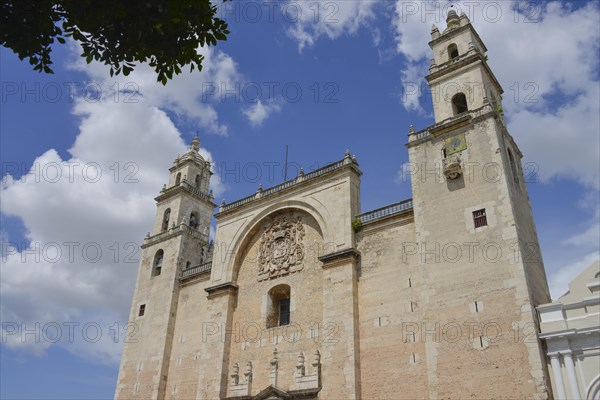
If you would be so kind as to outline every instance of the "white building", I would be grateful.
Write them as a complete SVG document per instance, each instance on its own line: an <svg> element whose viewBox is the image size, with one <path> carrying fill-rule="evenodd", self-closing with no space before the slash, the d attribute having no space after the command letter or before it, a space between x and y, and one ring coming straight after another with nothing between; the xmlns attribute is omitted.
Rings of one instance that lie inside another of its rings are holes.
<svg viewBox="0 0 600 400"><path fill-rule="evenodd" d="M553 391L555 399L579 399L600 400L600 262L595 262L569 284L569 291L554 302L538 306L541 322L540 327L541 331L540 338L547 344L547 356L551 377Z"/></svg>

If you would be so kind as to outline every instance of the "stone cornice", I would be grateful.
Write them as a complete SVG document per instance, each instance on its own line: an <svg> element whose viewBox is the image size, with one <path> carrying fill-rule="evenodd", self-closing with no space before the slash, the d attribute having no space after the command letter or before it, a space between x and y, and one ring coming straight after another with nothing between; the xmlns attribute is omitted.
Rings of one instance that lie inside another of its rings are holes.
<svg viewBox="0 0 600 400"><path fill-rule="evenodd" d="M574 328L556 331L546 332L539 334L539 338L547 340L550 339L562 338L571 336L589 334L596 333L600 333L600 326L592 326L594 327L580 328Z"/></svg>
<svg viewBox="0 0 600 400"><path fill-rule="evenodd" d="M476 64L478 61L482 66L483 68L491 78L494 83L499 89L500 94L504 93L503 89L481 53L476 51L471 55L466 57L459 60L455 62L450 61L449 65L444 67L444 64L438 68L438 70L429 74L425 78L430 85L434 80L441 78L441 77L468 65L472 64Z"/></svg>
<svg viewBox="0 0 600 400"><path fill-rule="evenodd" d="M220 284L214 286L208 287L204 289L208 294L209 298L221 295L228 294L234 295L233 294L237 293L238 287L237 285L231 282Z"/></svg>
<svg viewBox="0 0 600 400"><path fill-rule="evenodd" d="M473 24L468 23L468 24L458 27L454 29L444 31L439 37L430 41L429 45L431 48L438 43L448 40L462 32L466 30L470 30L473 34L479 43L483 52L489 51L483 42L477 32L472 25Z"/></svg>
<svg viewBox="0 0 600 400"><path fill-rule="evenodd" d="M193 186L186 181L182 181L179 185L173 186L169 188L161 190L161 193L155 199L155 201L160 202L177 195L183 193L191 196L197 199L202 201L213 208L216 208L216 206L213 202L214 198L211 194L207 194L203 193Z"/></svg>
<svg viewBox="0 0 600 400"><path fill-rule="evenodd" d="M165 231L152 236L147 236L144 240L144 242L141 246L142 249L149 247L157 243L162 242L177 236L184 234L192 238L197 239L201 241L201 243L208 243L208 235L193 228L186 224L182 223L180 225L174 226Z"/></svg>
<svg viewBox="0 0 600 400"><path fill-rule="evenodd" d="M409 148L431 139L470 125L490 117L498 117L498 112L492 109L491 105L489 103L485 103L482 107L474 110L470 110L464 113L446 119L440 122L434 124L426 128L416 132L412 131L409 134L409 141L405 146Z"/></svg>
<svg viewBox="0 0 600 400"><path fill-rule="evenodd" d="M360 258L360 252L354 248L348 248L342 250L324 255L318 257L319 261L323 262L323 268L327 268L336 265L341 262L349 260L354 262Z"/></svg>

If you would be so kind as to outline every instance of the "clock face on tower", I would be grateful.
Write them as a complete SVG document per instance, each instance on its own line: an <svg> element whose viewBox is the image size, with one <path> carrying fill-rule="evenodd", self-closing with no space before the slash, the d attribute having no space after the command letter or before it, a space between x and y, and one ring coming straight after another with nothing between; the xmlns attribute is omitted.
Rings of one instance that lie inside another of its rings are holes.
<svg viewBox="0 0 600 400"><path fill-rule="evenodd" d="M464 150L466 149L466 142L464 134L460 134L449 138L445 139L445 145L446 155L450 155Z"/></svg>

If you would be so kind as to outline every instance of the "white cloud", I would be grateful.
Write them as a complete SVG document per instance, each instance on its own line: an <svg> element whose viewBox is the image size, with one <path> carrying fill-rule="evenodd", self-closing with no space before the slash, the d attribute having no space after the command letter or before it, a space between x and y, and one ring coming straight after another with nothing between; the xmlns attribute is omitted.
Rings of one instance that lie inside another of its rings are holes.
<svg viewBox="0 0 600 400"><path fill-rule="evenodd" d="M72 51L73 61L72 67L88 74L91 80L102 87L102 91L106 98L114 99L115 90L138 90L141 94L151 105L174 112L180 117L193 120L208 132L226 136L228 132L228 127L219 121L216 104L223 103L227 100L226 93L233 90L239 91L241 76L232 57L223 52L207 48L198 48L199 52L204 55L202 71L189 73L187 67L181 75L176 75L164 86L156 81L156 74L152 68L145 64L137 66L133 72L128 76L119 75L111 78L105 65L95 62L88 65L82 58L78 56L81 52L78 48L73 47ZM120 93L119 102L134 101L139 100L139 95L128 97Z"/></svg>
<svg viewBox="0 0 600 400"><path fill-rule="evenodd" d="M573 235L565 239L561 244L573 246L580 246L582 247L587 246L600 251L600 207L598 204L598 192L594 192L589 196L596 199L595 209L593 217L586 224L587 228L583 228L582 232ZM582 208L587 208L585 204Z"/></svg>
<svg viewBox="0 0 600 400"><path fill-rule="evenodd" d="M598 25L599 8L597 3L591 2L576 10L566 3L555 1L547 3L536 3L532 9L532 3L500 2L481 3L467 2L456 2L456 8L465 12L489 49L489 64L505 90L503 102L511 132L523 150L526 162L534 162L539 169L538 176L544 181L557 177L566 177L592 188L600 189L600 120L597 112L600 106L597 56L600 39L600 29ZM421 83L420 77L425 76L431 51L425 44L429 42L432 23L436 23L442 31L445 27L445 17L450 3L429 1L421 2L409 2L397 1L393 25L396 32L397 49L409 62L402 72L404 82ZM419 98L412 97L403 102L407 110L420 111ZM496 7L501 7L499 15Z"/></svg>
<svg viewBox="0 0 600 400"><path fill-rule="evenodd" d="M20 218L25 228L27 243L11 243L2 231L2 279L0 283L3 338L7 345L41 355L60 336L56 342L75 354L102 362L113 363L118 362L140 255L139 243L151 228L155 212L154 198L168 178L168 169L175 157L188 151L179 131L165 111L169 111L180 118L197 122L208 132L225 135L228 127L219 121L215 106L220 100L220 90L234 87L239 77L235 63L227 54L209 49L199 49L205 55L203 72L178 74L166 87L156 81L154 70L142 64L129 76L110 78L106 67L98 63L86 64L78 56L70 66L85 73L90 79L88 87L101 88L99 99L90 94L74 98L73 115L80 120L79 133L69 151L70 157L64 159L52 148L34 160L31 172L18 180L6 175L1 188L2 214ZM211 188L217 198L226 189L219 176L213 176ZM202 147L199 152L208 161L213 161L212 155ZM142 94L132 95L126 90L138 90ZM117 333L122 334L116 344L113 336ZM72 47L72 55L80 54L80 50ZM102 331L96 341L97 328Z"/></svg>
<svg viewBox="0 0 600 400"><path fill-rule="evenodd" d="M281 104L275 101L264 103L260 99L252 105L244 109L243 112L245 116L248 120L252 126L257 127L261 126L264 121L273 113L281 110Z"/></svg>
<svg viewBox="0 0 600 400"><path fill-rule="evenodd" d="M6 177L1 189L2 214L19 217L23 222L29 244L4 242L0 289L2 296L1 310L3 323L25 324L25 329L36 329L41 336L4 333L7 345L40 354L53 343L44 339L44 331L52 339L55 334L54 323L62 328L62 339L59 343L73 353L103 362L118 363L122 339L115 344L113 339L116 323L122 328L127 321L132 292L138 267L139 244L152 224L155 212L154 198L168 178L168 168L177 155L188 151L179 132L166 113L142 98L138 103L115 103L106 99L93 103L77 100L74 109L75 115L81 118L79 134L70 150L71 157L63 160L53 148L36 158L29 174L18 180ZM92 324L98 324L103 333L96 343L85 341L85 335L94 340L97 328ZM75 341L69 339L67 322L80 324L74 328ZM212 178L217 197L223 186L217 176ZM202 155L209 161L212 154L201 148ZM86 333L82 330L86 323L90 324Z"/></svg>
<svg viewBox="0 0 600 400"><path fill-rule="evenodd" d="M286 14L286 20L293 21L292 25L287 31L288 36L296 40L300 51L307 46L312 46L322 35L332 40L336 39L345 34L353 35L362 27L369 26L375 17L374 8L378 2L372 1L342 1L319 0L310 2L300 1L287 1L282 8ZM376 44L379 40L379 34L375 31L373 39Z"/></svg>
<svg viewBox="0 0 600 400"><path fill-rule="evenodd" d="M586 255L579 260L563 267L562 267L557 271L549 276L549 285L551 297L554 301L564 294L565 294L568 289L568 284L589 266L600 258L600 253L596 251L597 252L590 253Z"/></svg>

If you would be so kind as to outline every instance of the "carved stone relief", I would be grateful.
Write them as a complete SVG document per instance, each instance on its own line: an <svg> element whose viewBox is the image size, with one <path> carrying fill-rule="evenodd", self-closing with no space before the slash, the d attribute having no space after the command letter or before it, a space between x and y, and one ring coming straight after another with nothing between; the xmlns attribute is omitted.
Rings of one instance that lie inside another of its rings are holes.
<svg viewBox="0 0 600 400"><path fill-rule="evenodd" d="M266 228L261 237L259 248L259 264L258 279L263 280L273 278L297 271L302 269L302 262L304 258L304 250L303 239L305 235L304 226L300 217L288 216L280 216L273 220Z"/></svg>

